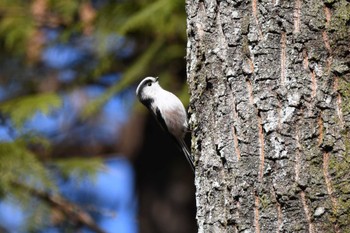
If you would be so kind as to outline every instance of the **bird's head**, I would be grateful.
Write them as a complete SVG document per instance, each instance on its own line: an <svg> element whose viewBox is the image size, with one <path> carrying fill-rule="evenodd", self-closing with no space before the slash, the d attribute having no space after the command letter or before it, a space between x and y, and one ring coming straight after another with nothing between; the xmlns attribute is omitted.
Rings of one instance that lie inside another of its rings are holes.
<svg viewBox="0 0 350 233"><path fill-rule="evenodd" d="M136 90L136 94L140 101L143 102L146 100L153 100L155 96L157 93L161 88L158 82L158 77L146 77L141 81Z"/></svg>

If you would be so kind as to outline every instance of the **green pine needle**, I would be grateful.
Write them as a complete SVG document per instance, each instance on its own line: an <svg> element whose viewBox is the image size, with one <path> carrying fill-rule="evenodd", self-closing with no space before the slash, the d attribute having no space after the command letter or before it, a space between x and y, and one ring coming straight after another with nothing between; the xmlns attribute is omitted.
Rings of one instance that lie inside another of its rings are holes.
<svg viewBox="0 0 350 233"><path fill-rule="evenodd" d="M1 104L0 105L0 111L4 113L9 116L16 127L21 128L26 121L31 117L38 111L42 112L44 114L48 114L52 109L57 108L61 105L61 99L57 94L53 93L44 93L28 96L19 97L14 99L11 99Z"/></svg>

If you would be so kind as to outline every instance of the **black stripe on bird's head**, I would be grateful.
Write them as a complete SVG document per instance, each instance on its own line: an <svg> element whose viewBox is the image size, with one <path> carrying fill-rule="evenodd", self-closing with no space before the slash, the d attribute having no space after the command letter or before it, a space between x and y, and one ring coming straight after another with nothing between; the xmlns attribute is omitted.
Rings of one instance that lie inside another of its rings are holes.
<svg viewBox="0 0 350 233"><path fill-rule="evenodd" d="M141 103L142 103L148 107L153 101L155 92L153 91L151 91L155 88L154 86L156 83L158 87L158 77L146 77L141 81L136 90L136 94Z"/></svg>

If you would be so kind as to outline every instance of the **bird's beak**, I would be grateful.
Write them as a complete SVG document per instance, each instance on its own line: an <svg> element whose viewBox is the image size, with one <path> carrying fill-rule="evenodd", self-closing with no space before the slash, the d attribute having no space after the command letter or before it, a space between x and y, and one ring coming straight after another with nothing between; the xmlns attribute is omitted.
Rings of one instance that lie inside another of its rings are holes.
<svg viewBox="0 0 350 233"><path fill-rule="evenodd" d="M156 77L155 79L157 83L159 78L159 77Z"/></svg>

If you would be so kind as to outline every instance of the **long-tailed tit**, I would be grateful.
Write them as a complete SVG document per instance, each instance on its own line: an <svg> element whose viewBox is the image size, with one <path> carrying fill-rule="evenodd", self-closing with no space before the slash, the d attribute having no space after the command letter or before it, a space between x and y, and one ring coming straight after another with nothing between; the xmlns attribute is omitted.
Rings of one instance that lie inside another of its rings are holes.
<svg viewBox="0 0 350 233"><path fill-rule="evenodd" d="M151 77L147 77L141 81L136 90L136 94L141 103L147 107L155 117L162 128L170 134L175 140L184 153L191 167L194 172L194 165L192 157L185 143L184 138L188 128L187 117L186 111L182 103L177 96L170 92L165 90L160 86L158 82L158 78Z"/></svg>

